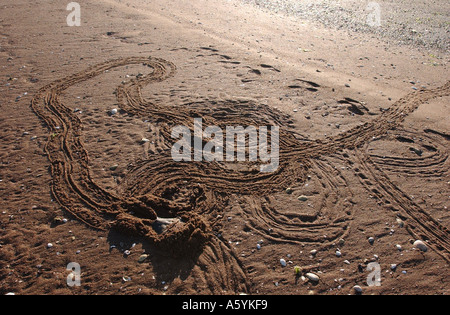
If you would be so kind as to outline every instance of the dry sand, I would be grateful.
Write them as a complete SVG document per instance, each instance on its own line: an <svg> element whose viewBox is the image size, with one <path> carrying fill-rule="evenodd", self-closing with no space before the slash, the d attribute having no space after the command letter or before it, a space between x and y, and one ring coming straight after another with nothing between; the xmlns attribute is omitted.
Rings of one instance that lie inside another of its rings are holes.
<svg viewBox="0 0 450 315"><path fill-rule="evenodd" d="M354 294L354 285L362 286L364 294L449 294L450 226L449 118L448 32L448 20L427 38L427 42L406 46L364 30L323 26L313 19L278 10L262 9L246 1L88 0L81 2L81 27L68 27L66 4L59 1L2 1L0 10L1 109L0 238L0 294L271 294ZM249 165L194 163L175 163L168 157L170 129L177 124L192 124L194 116L216 125L280 125L280 169L267 177L251 171ZM68 287L66 266L73 261L81 266L81 286ZM368 266L373 261L381 267L381 286L368 286ZM180 217L161 235L153 229L156 217ZM417 239L426 242L429 251L423 253L412 245ZM319 275L319 283L308 281L304 276L309 272ZM143 253L149 255L144 262L137 262ZM116 107L120 111L113 116L107 113ZM293 266L301 267L297 277Z"/></svg>

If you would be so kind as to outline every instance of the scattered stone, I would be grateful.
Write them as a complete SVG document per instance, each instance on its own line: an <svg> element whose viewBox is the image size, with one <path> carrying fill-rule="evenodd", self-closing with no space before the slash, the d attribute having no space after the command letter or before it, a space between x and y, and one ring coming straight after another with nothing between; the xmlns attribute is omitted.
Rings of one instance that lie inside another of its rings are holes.
<svg viewBox="0 0 450 315"><path fill-rule="evenodd" d="M400 228L403 228L404 227L404 223L403 220L399 219L401 218L396 218L398 219L396 220L398 225L399 225Z"/></svg>
<svg viewBox="0 0 450 315"><path fill-rule="evenodd" d="M398 266L396 264L392 264L391 266L391 270L395 272L396 271Z"/></svg>
<svg viewBox="0 0 450 315"><path fill-rule="evenodd" d="M376 240L372 237L371 236L368 240L371 245L373 245L375 241Z"/></svg>
<svg viewBox="0 0 450 315"><path fill-rule="evenodd" d="M142 138L141 140L141 144L147 143L151 141L150 140L146 138Z"/></svg>
<svg viewBox="0 0 450 315"><path fill-rule="evenodd" d="M127 282L131 281L131 278L126 276L125 276L122 278L123 282Z"/></svg>
<svg viewBox="0 0 450 315"><path fill-rule="evenodd" d="M168 219L162 218L157 218L157 220L153 223L152 227L158 234L162 234L172 225L178 224L181 221L177 218L166 218Z"/></svg>
<svg viewBox="0 0 450 315"><path fill-rule="evenodd" d="M318 252L318 251L314 249L315 250L313 250L309 253L313 256L316 256Z"/></svg>
<svg viewBox="0 0 450 315"><path fill-rule="evenodd" d="M319 275L318 277L316 274L311 273L307 273L305 276L312 282L315 282L316 283L320 281Z"/></svg>
<svg viewBox="0 0 450 315"><path fill-rule="evenodd" d="M119 111L115 108L109 111L109 115L112 116L116 115L118 112Z"/></svg>
<svg viewBox="0 0 450 315"><path fill-rule="evenodd" d="M49 249L53 247L53 244L52 243L48 243L47 246L48 250Z"/></svg>
<svg viewBox="0 0 450 315"><path fill-rule="evenodd" d="M112 172L113 171L117 170L118 166L117 164L113 165L109 168Z"/></svg>
<svg viewBox="0 0 450 315"><path fill-rule="evenodd" d="M286 267L287 266L287 262L283 259L280 259L280 265L281 263L282 267Z"/></svg>
<svg viewBox="0 0 450 315"><path fill-rule="evenodd" d="M286 191L287 194L292 194L293 193L293 189L291 188L287 188Z"/></svg>
<svg viewBox="0 0 450 315"><path fill-rule="evenodd" d="M308 197L303 195L297 198L299 199L297 200L305 202L308 201Z"/></svg>
<svg viewBox="0 0 450 315"><path fill-rule="evenodd" d="M363 292L362 288L359 286L357 285L353 287L354 290L356 294L362 294Z"/></svg>
<svg viewBox="0 0 450 315"><path fill-rule="evenodd" d="M260 244L256 244L258 245L256 246L258 250L261 250L261 245Z"/></svg>
<svg viewBox="0 0 450 315"><path fill-rule="evenodd" d="M148 254L144 254L140 256L138 260L138 263L143 263L149 256Z"/></svg>
<svg viewBox="0 0 450 315"><path fill-rule="evenodd" d="M338 258L342 257L342 253L338 250L336 251L336 255Z"/></svg>
<svg viewBox="0 0 450 315"><path fill-rule="evenodd" d="M427 252L428 250L428 246L423 242L419 240L418 240L414 243L414 247L424 252Z"/></svg>
<svg viewBox="0 0 450 315"><path fill-rule="evenodd" d="M58 216L59 217L55 217L53 220L53 224L57 226L57 225L61 225L67 222L67 219L62 218Z"/></svg>
<svg viewBox="0 0 450 315"><path fill-rule="evenodd" d="M398 251L402 251L402 246L398 244L397 243L396 248Z"/></svg>

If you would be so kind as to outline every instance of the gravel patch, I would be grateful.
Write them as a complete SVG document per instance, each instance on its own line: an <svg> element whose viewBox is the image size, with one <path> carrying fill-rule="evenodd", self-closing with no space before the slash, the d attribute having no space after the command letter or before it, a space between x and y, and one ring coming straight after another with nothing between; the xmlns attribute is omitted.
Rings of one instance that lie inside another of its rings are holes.
<svg viewBox="0 0 450 315"><path fill-rule="evenodd" d="M392 41L398 44L414 45L446 51L450 50L450 1L446 0L417 1L413 0L385 0L371 1L349 0L239 0L245 3L254 5L275 13L282 13L297 17L301 19L319 23L331 28L374 34L385 40Z"/></svg>

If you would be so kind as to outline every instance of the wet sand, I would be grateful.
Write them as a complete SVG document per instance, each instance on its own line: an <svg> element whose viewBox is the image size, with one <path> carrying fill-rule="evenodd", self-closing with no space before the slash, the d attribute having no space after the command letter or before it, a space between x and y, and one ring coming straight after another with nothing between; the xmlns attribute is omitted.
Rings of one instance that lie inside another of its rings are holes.
<svg viewBox="0 0 450 315"><path fill-rule="evenodd" d="M450 246L448 204L450 187L448 142L450 138L449 115L448 53L441 49L449 40L434 32L429 44L408 46L365 31L321 25L310 19L236 1L132 1L100 0L81 3L81 27L68 27L66 5L46 2L7 1L1 5L0 21L1 95L1 139L0 294L276 294L354 294L354 285L362 286L364 294L448 294ZM248 163L174 162L170 156L172 127L180 125L192 126L195 117L202 117L206 125L280 126L280 167L273 174L261 174ZM81 267L81 286L67 286L67 265L73 261ZM377 263L381 271L381 286L368 286L369 263ZM419 239L428 245L427 253L412 245ZM313 273L320 278L318 283L308 280L307 273Z"/></svg>

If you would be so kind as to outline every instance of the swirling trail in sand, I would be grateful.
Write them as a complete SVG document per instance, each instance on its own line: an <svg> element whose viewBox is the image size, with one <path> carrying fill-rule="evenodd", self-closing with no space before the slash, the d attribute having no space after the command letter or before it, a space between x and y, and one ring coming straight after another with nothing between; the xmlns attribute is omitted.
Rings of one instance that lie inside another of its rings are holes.
<svg viewBox="0 0 450 315"><path fill-rule="evenodd" d="M314 243L325 247L348 234L354 211L353 195L344 175L331 165L333 159L345 160L367 188L386 204L399 210L408 218L408 231L416 237L429 241L431 247L446 260L450 260L450 232L399 189L382 170L380 165L399 171L419 172L424 176L448 171L448 149L441 145L431 156L421 160L405 161L391 157L386 159L368 155L367 146L375 139L386 137L388 132L399 127L406 116L431 99L450 95L450 82L439 88L414 92L398 101L378 118L331 138L313 141L301 140L289 126L290 117L270 107L247 101L195 102L176 107L166 104L154 104L143 99L141 89L151 83L167 80L175 74L175 65L162 59L137 57L112 60L91 67L81 72L49 84L39 90L32 100L32 109L45 123L49 130L49 137L45 147L51 166L53 196L65 210L92 228L103 229L115 228L121 232L143 237L171 255L196 257L197 267L193 269L192 276L201 279L215 294L226 291L246 292L250 289L247 276L234 252L220 234L225 207L230 205L231 195L239 195L238 202L248 228L274 241L293 243ZM135 116L148 119L157 125L161 135L160 147L168 148L172 145L171 130L176 125L191 126L194 118L202 118L207 126L280 126L280 167L273 173L261 173L247 165L230 165L226 163L176 162L171 158L170 151L137 163L123 182L120 195L105 190L93 181L89 167L89 157L82 140L82 121L60 101L61 94L68 88L101 75L104 71L128 65L146 65L152 70L150 74L141 76L121 84L116 91L121 109ZM276 207L277 199L275 195L295 183L304 183L309 181L319 187L318 205L313 213L307 213L293 209L287 210ZM155 228L159 218L172 218L172 222L164 232L157 232ZM402 136L407 132L397 131Z"/></svg>

